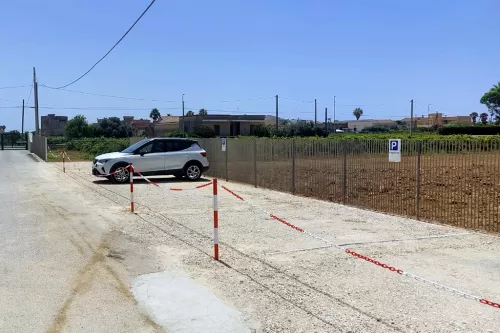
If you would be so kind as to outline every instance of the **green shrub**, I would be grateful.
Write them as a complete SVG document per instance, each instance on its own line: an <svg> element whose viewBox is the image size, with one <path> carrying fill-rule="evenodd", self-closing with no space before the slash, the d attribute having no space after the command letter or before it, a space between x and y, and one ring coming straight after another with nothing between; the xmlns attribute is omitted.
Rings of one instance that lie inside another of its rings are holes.
<svg viewBox="0 0 500 333"><path fill-rule="evenodd" d="M438 132L441 135L455 135L459 134L476 135L500 135L500 126L491 126L446 126L439 129Z"/></svg>

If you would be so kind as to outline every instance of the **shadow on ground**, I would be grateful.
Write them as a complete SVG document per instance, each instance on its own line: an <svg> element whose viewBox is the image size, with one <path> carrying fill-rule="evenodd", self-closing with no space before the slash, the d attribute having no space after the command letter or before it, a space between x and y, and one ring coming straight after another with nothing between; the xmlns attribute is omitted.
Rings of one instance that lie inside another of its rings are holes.
<svg viewBox="0 0 500 333"><path fill-rule="evenodd" d="M212 180L203 177L196 181L180 180L177 179L173 177L169 178L155 178L151 177L150 180L156 183L161 184L186 184L195 183L193 184L205 183L209 182ZM101 179L98 179L93 181L94 184L103 185L121 185L119 184L115 184L109 180L105 178ZM138 178L134 177L134 184L147 184L148 182L142 178ZM126 182L128 183L121 184L123 185L127 185L130 183Z"/></svg>

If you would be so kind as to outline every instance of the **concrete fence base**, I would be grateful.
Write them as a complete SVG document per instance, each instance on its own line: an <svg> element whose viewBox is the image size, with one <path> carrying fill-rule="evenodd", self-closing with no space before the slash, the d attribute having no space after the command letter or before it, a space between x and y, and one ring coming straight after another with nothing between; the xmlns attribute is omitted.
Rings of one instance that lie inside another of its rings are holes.
<svg viewBox="0 0 500 333"><path fill-rule="evenodd" d="M28 140L28 148L31 153L33 153L46 162L47 160L47 137L46 137L39 135L33 135L30 133Z"/></svg>

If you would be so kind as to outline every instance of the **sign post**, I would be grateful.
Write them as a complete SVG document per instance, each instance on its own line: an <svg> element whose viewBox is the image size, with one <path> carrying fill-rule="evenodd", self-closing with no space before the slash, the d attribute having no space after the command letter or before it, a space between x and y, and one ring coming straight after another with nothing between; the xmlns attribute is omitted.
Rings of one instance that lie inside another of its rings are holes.
<svg viewBox="0 0 500 333"><path fill-rule="evenodd" d="M222 151L225 152L226 150L227 143L227 139L225 138L221 138L222 147Z"/></svg>
<svg viewBox="0 0 500 333"><path fill-rule="evenodd" d="M401 139L389 139L389 162L401 162Z"/></svg>

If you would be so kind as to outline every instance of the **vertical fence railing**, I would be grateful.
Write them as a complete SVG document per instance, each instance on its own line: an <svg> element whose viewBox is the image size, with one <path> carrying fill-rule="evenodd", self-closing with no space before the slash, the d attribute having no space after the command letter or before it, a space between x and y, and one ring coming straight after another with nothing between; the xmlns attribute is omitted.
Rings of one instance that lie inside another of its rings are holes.
<svg viewBox="0 0 500 333"><path fill-rule="evenodd" d="M402 215L429 221L437 221L448 224L491 231L500 231L500 184L497 179L497 172L500 161L500 140L458 140L402 140L402 162L388 162L388 140L352 140L282 139L254 138L250 139L227 139L226 152L222 152L220 139L204 139L199 142L207 151L210 164L208 175L233 181L251 184L255 186L312 197L398 215Z"/></svg>

